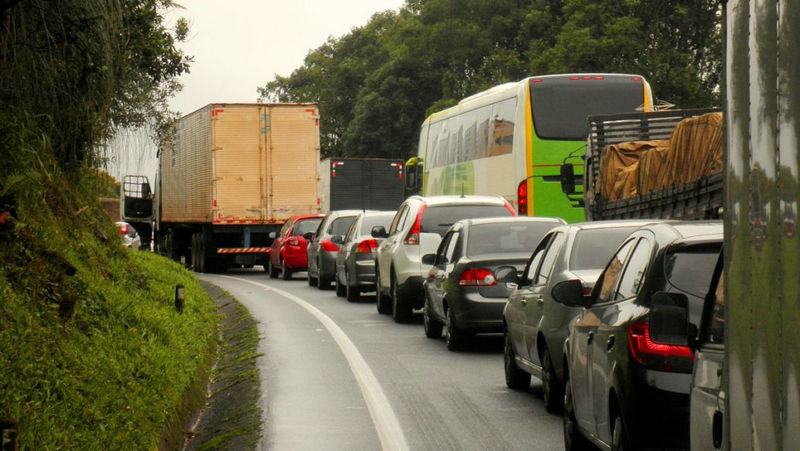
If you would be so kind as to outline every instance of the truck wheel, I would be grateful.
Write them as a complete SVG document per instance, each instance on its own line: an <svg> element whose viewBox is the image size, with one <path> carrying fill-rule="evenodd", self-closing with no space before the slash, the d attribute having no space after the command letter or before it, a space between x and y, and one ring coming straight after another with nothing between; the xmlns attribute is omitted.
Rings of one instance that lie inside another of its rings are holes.
<svg viewBox="0 0 800 451"><path fill-rule="evenodd" d="M404 323L409 321L412 313L411 306L407 303L405 299L401 298L397 285L396 278L393 273L390 283L390 289L392 301L392 314L393 318L396 323Z"/></svg>
<svg viewBox="0 0 800 451"><path fill-rule="evenodd" d="M292 270L286 266L285 260L281 259L281 271L280 275L283 280L291 280L292 278Z"/></svg>
<svg viewBox="0 0 800 451"><path fill-rule="evenodd" d="M197 248L192 250L192 253L196 255L195 259L197 263L196 271L203 273L207 272L205 244L202 234L198 233L197 236L197 240L198 244Z"/></svg>
<svg viewBox="0 0 800 451"><path fill-rule="evenodd" d="M193 234L191 237L190 251L191 257L191 268L195 271L197 271L197 254L195 251L197 247L197 234Z"/></svg>

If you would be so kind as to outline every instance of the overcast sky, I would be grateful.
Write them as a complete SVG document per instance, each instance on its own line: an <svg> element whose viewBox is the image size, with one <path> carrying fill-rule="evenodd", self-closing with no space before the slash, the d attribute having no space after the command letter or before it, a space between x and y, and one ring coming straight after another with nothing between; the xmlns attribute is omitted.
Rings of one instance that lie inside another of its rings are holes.
<svg viewBox="0 0 800 451"><path fill-rule="evenodd" d="M374 13L388 9L397 10L404 4L403 0L177 0L184 8L171 11L166 17L167 23L172 25L181 16L189 21L190 31L186 42L178 44L185 54L194 57L189 72L179 79L185 88L169 102L172 109L184 115L192 112L210 103L256 102L258 97L257 89L273 79L276 74L286 76L301 65L308 52L320 46L330 37L340 37L350 32L352 28L365 25ZM126 174L142 174L154 178L157 166L155 146L144 130L122 131L109 145L107 151L109 173L119 180Z"/></svg>
<svg viewBox="0 0 800 451"><path fill-rule="evenodd" d="M172 108L185 115L209 103L222 102L255 102L258 96L256 88L272 80L275 74L286 76L301 65L307 53L323 44L329 36L338 37L345 35L354 27L365 25L376 11L396 10L404 4L403 0L180 0L185 9L174 10L167 19L172 21L181 16L189 19L190 33L187 41L180 46L186 54L195 57L189 73L180 78L185 88L171 102Z"/></svg>

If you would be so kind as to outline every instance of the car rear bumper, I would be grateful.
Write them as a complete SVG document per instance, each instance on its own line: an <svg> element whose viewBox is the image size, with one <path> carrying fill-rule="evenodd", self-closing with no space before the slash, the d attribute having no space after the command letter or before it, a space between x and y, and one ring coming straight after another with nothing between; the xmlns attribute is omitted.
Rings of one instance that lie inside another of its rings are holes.
<svg viewBox="0 0 800 451"><path fill-rule="evenodd" d="M354 261L355 274L355 278L358 285L364 287L374 287L376 282L375 261L373 257L369 259L359 260Z"/></svg>
<svg viewBox="0 0 800 451"><path fill-rule="evenodd" d="M462 329L468 329L477 332L502 332L502 320L503 310L507 301L505 298L487 298L480 295L474 287L466 290L462 290L460 297L456 302L451 302L451 307L454 311L456 326Z"/></svg>
<svg viewBox="0 0 800 451"><path fill-rule="evenodd" d="M644 380L638 379L634 384L634 392L627 394L636 401L625 415L626 424L634 449L689 449L690 443L689 437L690 423L690 398L688 394L670 392L653 387ZM641 371L640 377L645 377L645 371Z"/></svg>
<svg viewBox="0 0 800 451"><path fill-rule="evenodd" d="M288 268L296 270L305 270L307 267L307 257L305 251L299 251L295 252L286 252L283 257L285 263Z"/></svg>

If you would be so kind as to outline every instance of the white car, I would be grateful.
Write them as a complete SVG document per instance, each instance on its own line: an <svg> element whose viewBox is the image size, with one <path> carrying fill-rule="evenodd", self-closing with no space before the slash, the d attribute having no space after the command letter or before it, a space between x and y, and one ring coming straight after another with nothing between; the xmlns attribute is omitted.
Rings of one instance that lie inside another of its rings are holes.
<svg viewBox="0 0 800 451"><path fill-rule="evenodd" d="M132 225L126 222L118 221L116 224L121 236L123 246L128 247L135 249L139 249L141 244L141 240L138 234Z"/></svg>
<svg viewBox="0 0 800 451"><path fill-rule="evenodd" d="M452 224L461 219L484 217L507 217L516 215L513 207L500 196L453 195L451 196L411 196L400 205L388 231L379 226L372 230L373 236L385 239L378 248L376 259L377 263L376 272L377 308L380 313L391 313L396 322L405 322L410 318L413 310L422 308L424 303L422 282L432 266L421 263L421 257L426 254L435 253L443 235Z"/></svg>

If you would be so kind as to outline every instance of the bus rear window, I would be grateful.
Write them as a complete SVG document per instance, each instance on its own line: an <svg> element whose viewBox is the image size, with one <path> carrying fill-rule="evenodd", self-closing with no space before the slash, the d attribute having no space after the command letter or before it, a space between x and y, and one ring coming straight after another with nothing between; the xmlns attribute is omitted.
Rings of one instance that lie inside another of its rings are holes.
<svg viewBox="0 0 800 451"><path fill-rule="evenodd" d="M641 79L634 81L629 75L604 75L601 80L571 80L569 76L559 77L542 77L539 82L531 81L531 101L534 127L537 135L542 139L559 140L585 140L587 135L587 115L633 112L644 103L644 91Z"/></svg>

